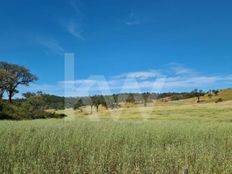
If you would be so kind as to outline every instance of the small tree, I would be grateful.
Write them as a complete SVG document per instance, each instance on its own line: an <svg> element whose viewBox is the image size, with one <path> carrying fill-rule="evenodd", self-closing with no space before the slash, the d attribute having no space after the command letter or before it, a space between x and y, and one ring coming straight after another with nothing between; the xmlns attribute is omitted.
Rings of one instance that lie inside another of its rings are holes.
<svg viewBox="0 0 232 174"><path fill-rule="evenodd" d="M23 93L22 96L27 99L36 95L36 93L26 92L27 93Z"/></svg>
<svg viewBox="0 0 232 174"><path fill-rule="evenodd" d="M118 94L113 94L113 101L114 99L113 108L117 107L116 108L120 107L119 106L119 100L118 102L119 98L118 100L119 96Z"/></svg>
<svg viewBox="0 0 232 174"><path fill-rule="evenodd" d="M100 103L99 96L92 96L91 99L91 114L92 112L92 107L95 106L96 108L97 113L98 112Z"/></svg>
<svg viewBox="0 0 232 174"><path fill-rule="evenodd" d="M219 90L212 90L212 92L216 95L214 96L218 96L219 92Z"/></svg>
<svg viewBox="0 0 232 174"><path fill-rule="evenodd" d="M191 92L192 96L197 97L197 103L201 102L200 101L200 97L205 95L205 93L201 90L195 89Z"/></svg>
<svg viewBox="0 0 232 174"><path fill-rule="evenodd" d="M93 112L93 106L94 106L92 102L90 103L91 111L91 115Z"/></svg>
<svg viewBox="0 0 232 174"><path fill-rule="evenodd" d="M208 93L208 97L211 99L213 95L211 94L213 93Z"/></svg>
<svg viewBox="0 0 232 174"><path fill-rule="evenodd" d="M26 99L22 106L24 107L22 108L26 108L28 112L33 112L44 111L46 108L47 110L46 105L46 100L43 95L39 94L36 94L32 95Z"/></svg>
<svg viewBox="0 0 232 174"><path fill-rule="evenodd" d="M83 105L84 106L83 100L81 99L80 98L74 106L74 110L80 109Z"/></svg>
<svg viewBox="0 0 232 174"><path fill-rule="evenodd" d="M146 107L150 96L150 93L146 92L148 93L144 93L142 94L144 102L144 106Z"/></svg>
<svg viewBox="0 0 232 174"><path fill-rule="evenodd" d="M35 75L31 74L29 69L25 68L25 67L13 64L9 64L5 62L0 62L0 69L3 73L4 70L7 75L7 77L4 77L5 83L3 88L2 89L6 90L8 93L9 98L9 102L12 103L12 97L18 92L17 87L21 85L23 85L27 86L32 82L38 79ZM2 75L0 79L2 80Z"/></svg>
<svg viewBox="0 0 232 174"><path fill-rule="evenodd" d="M134 94L129 94L126 100L127 103L131 103L134 104L135 103L135 99L133 95Z"/></svg>
<svg viewBox="0 0 232 174"><path fill-rule="evenodd" d="M101 101L99 101L101 105L107 109L109 109L107 108L111 105L112 101L109 97L104 97L102 94L100 97L99 95L99 100ZM108 107L108 105L109 105L109 106Z"/></svg>

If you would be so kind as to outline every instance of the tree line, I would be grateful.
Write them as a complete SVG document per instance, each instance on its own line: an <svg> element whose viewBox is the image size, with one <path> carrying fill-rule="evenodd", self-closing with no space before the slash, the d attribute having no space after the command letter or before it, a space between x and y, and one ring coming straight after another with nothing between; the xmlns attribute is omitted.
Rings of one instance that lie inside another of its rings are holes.
<svg viewBox="0 0 232 174"><path fill-rule="evenodd" d="M193 91L189 92L184 92L176 93L178 92L160 93L151 93L147 92L143 93L127 93L123 94L105 95L99 95L87 97L75 98L71 98L71 101L75 102L73 103L66 103L66 106L68 106L75 109L79 109L86 106L91 106L91 114L92 112L92 107L95 107L97 112L100 105L106 108L107 109L111 108L112 109L120 107L120 103L142 104L143 104L145 108L149 102L150 103L156 100L166 101L168 98L170 101L177 100L181 100L196 97L197 99L197 103L201 103L201 97L207 95L205 94L212 95L218 95L219 91L220 90L209 90L208 92L204 92L203 90L194 89ZM66 102L70 101L68 97Z"/></svg>
<svg viewBox="0 0 232 174"><path fill-rule="evenodd" d="M194 89L193 91L189 92L184 92L176 93L172 92L166 93L151 93L147 92L143 93L128 93L108 95L100 95L81 97L63 97L52 95L46 94L41 92L33 93L29 92L23 94L24 99L17 99L13 102L17 103L21 103L25 100L32 99L36 99L36 101L44 110L49 109L62 110L66 108L80 109L80 111L83 107L90 106L92 113L94 107L98 112L99 106L103 106L107 109L116 109L120 107L122 103L135 104L142 104L145 108L149 102L150 103L156 100L165 101L169 100L167 101L181 100L196 97L196 101L197 103L201 102L201 97L208 94L208 96L213 95L218 95L219 90L211 90L207 92L204 92L201 90Z"/></svg>

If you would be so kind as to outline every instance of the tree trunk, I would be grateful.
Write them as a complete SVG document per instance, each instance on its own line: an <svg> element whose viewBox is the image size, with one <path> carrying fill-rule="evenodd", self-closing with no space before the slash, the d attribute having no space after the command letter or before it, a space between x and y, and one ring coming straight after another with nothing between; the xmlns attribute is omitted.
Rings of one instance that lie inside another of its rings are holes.
<svg viewBox="0 0 232 174"><path fill-rule="evenodd" d="M197 103L200 103L200 96L196 97L198 98Z"/></svg>
<svg viewBox="0 0 232 174"><path fill-rule="evenodd" d="M9 91L9 103L12 103L13 92L11 91Z"/></svg>
<svg viewBox="0 0 232 174"><path fill-rule="evenodd" d="M98 104L97 106L96 104L96 110L98 113L99 108Z"/></svg>
<svg viewBox="0 0 232 174"><path fill-rule="evenodd" d="M147 101L145 99L144 103L144 107L148 106L147 105Z"/></svg>
<svg viewBox="0 0 232 174"><path fill-rule="evenodd" d="M93 112L92 111L93 105L91 105L91 115Z"/></svg>
<svg viewBox="0 0 232 174"><path fill-rule="evenodd" d="M0 89L0 100L2 100L3 96L3 91L4 90Z"/></svg>

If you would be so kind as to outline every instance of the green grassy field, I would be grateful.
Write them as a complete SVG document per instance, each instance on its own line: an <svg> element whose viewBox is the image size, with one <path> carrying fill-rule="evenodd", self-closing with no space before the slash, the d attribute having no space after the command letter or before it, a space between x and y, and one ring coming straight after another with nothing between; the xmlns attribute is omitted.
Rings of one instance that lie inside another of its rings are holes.
<svg viewBox="0 0 232 174"><path fill-rule="evenodd" d="M232 174L232 123L220 122L222 123L212 121L208 122L190 121L153 121L136 123L129 121L116 122L108 121L92 122L81 120L76 120L71 122L67 122L59 120L39 120L37 121L30 121L12 122L4 121L0 123L0 173L162 173L180 173L183 169L188 168L190 173L200 173L204 174L211 173L216 173L220 174L225 173Z"/></svg>
<svg viewBox="0 0 232 174"><path fill-rule="evenodd" d="M188 169L189 173L216 174L232 174L232 102L230 101L214 104L216 103L193 104L189 99L189 102L182 103L182 101L165 103L158 103L154 106L142 107L122 108L118 110L106 111L102 110L98 113L90 115L83 113L66 110L69 115L67 119L59 120L12 121L0 121L0 173L158 173L162 174L171 173L182 173L184 169Z"/></svg>

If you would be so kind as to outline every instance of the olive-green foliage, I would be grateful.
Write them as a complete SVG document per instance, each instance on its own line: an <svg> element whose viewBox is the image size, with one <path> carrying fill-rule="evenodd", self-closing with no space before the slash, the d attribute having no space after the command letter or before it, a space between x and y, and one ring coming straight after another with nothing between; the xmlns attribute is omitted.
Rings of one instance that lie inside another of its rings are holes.
<svg viewBox="0 0 232 174"><path fill-rule="evenodd" d="M215 101L216 103L223 102L223 99L222 98L219 98Z"/></svg>
<svg viewBox="0 0 232 174"><path fill-rule="evenodd" d="M79 109L83 106L84 106L82 99L79 99L76 104L75 104L73 109L75 110Z"/></svg>
<svg viewBox="0 0 232 174"><path fill-rule="evenodd" d="M3 92L7 91L8 93L9 98L9 102L13 103L12 102L12 98L15 94L19 92L17 89L20 85L28 86L31 82L36 81L38 78L30 72L30 70L22 66L14 64L8 64L10 63L0 61L0 90Z"/></svg>
<svg viewBox="0 0 232 174"><path fill-rule="evenodd" d="M216 174L232 174L232 123L220 122L177 121L155 121L143 122L121 121L117 122L109 121L104 121L94 122L79 120L68 122L61 120L38 120L36 121L22 121L18 122L8 121L0 121L0 173L94 173L151 173L164 174L169 173L176 174L180 173L187 168L189 173Z"/></svg>
<svg viewBox="0 0 232 174"><path fill-rule="evenodd" d="M43 97L39 95L35 95L28 98L27 99L17 103L11 104L13 103L3 102L2 102L1 106L2 110L0 113L0 120L5 119L17 120L28 119L56 118L62 118L66 116L63 114L57 114L53 113L45 112L45 102Z"/></svg>
<svg viewBox="0 0 232 174"><path fill-rule="evenodd" d="M135 98L133 94L129 94L126 100L127 103L135 103Z"/></svg>
<svg viewBox="0 0 232 174"><path fill-rule="evenodd" d="M24 93L23 96L27 99L34 96L41 96L39 97L43 99L43 107L46 109L64 109L65 102L65 98L63 97L61 97L53 95L46 94L41 92L34 93L26 92L28 93Z"/></svg>

